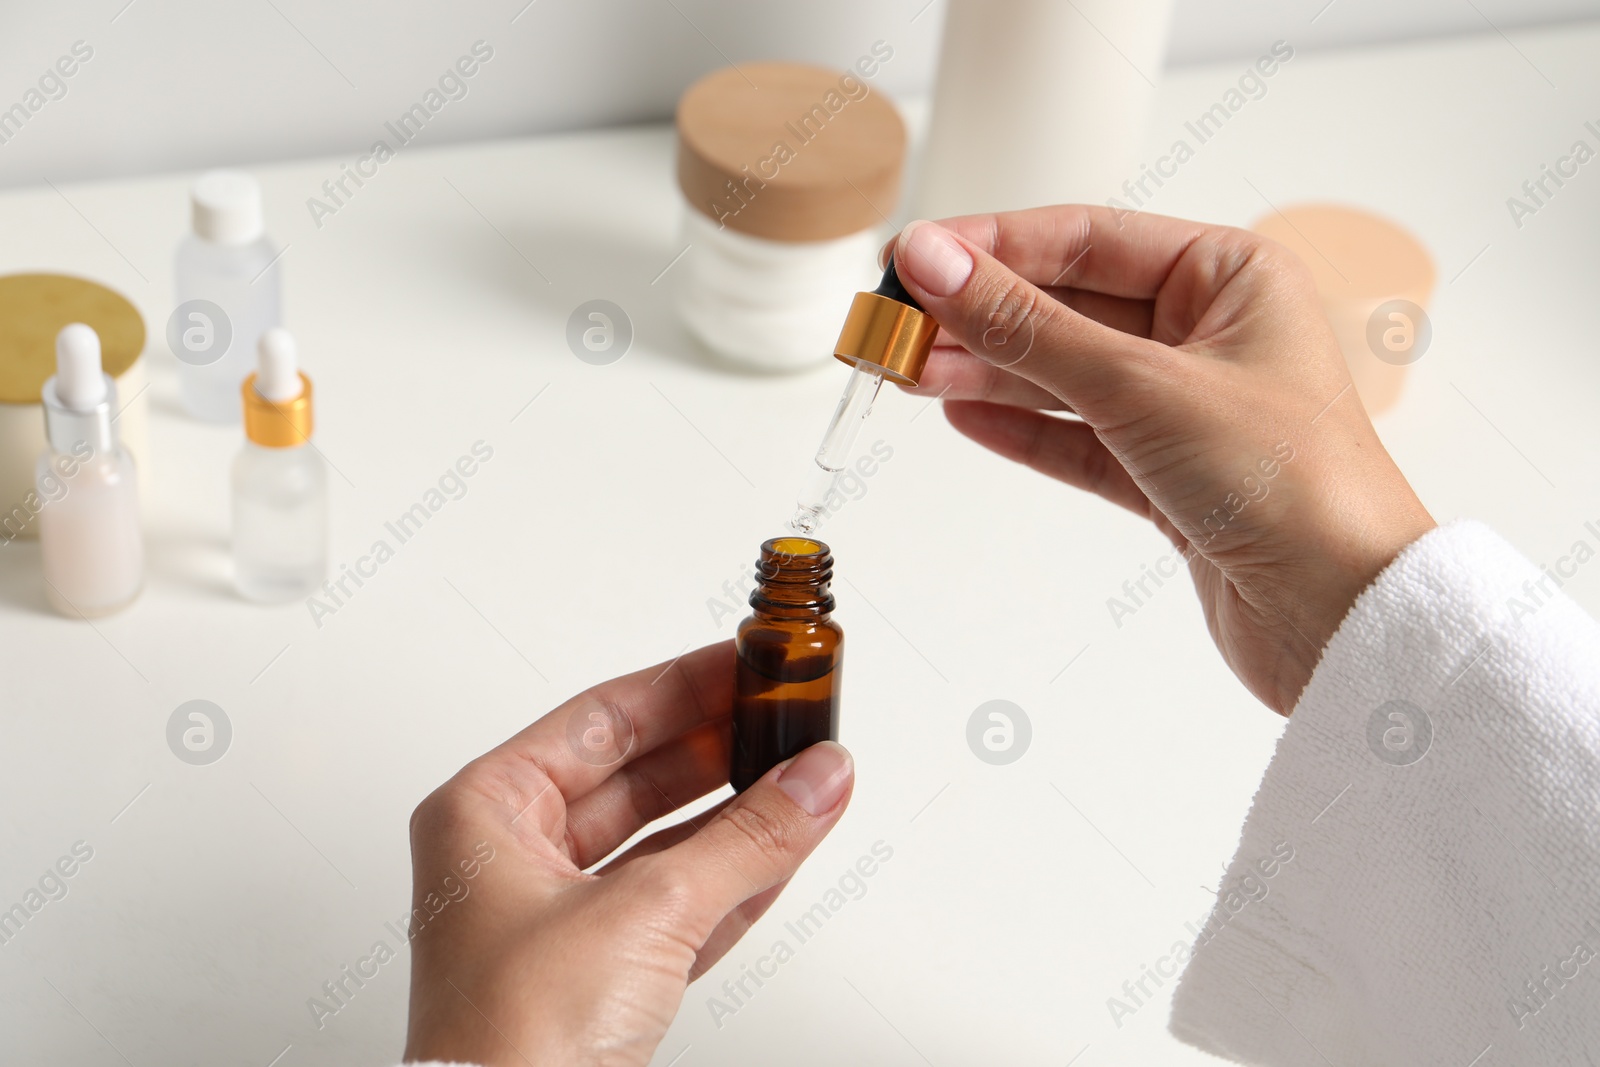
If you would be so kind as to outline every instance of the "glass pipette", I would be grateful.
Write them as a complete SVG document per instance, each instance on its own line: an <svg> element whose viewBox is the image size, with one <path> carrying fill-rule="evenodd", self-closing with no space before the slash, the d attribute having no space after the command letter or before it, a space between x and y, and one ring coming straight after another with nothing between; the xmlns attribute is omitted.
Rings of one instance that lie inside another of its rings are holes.
<svg viewBox="0 0 1600 1067"><path fill-rule="evenodd" d="M788 527L804 535L814 533L827 513L827 502L837 477L850 464L857 439L885 377L902 384L916 386L939 327L901 284L891 256L879 285L875 291L857 293L835 347L835 357L854 367L817 450Z"/></svg>
<svg viewBox="0 0 1600 1067"><path fill-rule="evenodd" d="M883 380L882 368L869 363L858 363L852 372L814 457L813 465L799 498L796 512L788 526L797 532L810 535L820 526L835 479L850 462L861 427L869 414Z"/></svg>

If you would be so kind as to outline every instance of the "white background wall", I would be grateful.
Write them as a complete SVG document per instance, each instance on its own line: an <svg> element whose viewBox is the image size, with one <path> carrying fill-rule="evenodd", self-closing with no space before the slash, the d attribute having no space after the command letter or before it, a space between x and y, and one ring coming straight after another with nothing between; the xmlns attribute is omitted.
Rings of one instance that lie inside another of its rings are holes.
<svg viewBox="0 0 1600 1067"><path fill-rule="evenodd" d="M94 48L93 58L66 83L66 95L45 105L0 150L0 188L363 150L478 38L494 47L494 57L470 85L469 96L442 111L423 136L432 143L666 118L681 90L698 75L729 61L789 57L844 67L881 37L896 49L877 84L893 95L925 91L935 70L943 0L809 0L784 4L741 0L475 0L336 3L314 0L96 0L86 3L28 3L0 0L0 111L11 106L78 39ZM1279 37L1303 50L1600 17L1598 0L1271 0L1178 0L1169 61L1175 65L1252 56ZM1073 0L1091 21L1097 5L1117 0Z"/></svg>

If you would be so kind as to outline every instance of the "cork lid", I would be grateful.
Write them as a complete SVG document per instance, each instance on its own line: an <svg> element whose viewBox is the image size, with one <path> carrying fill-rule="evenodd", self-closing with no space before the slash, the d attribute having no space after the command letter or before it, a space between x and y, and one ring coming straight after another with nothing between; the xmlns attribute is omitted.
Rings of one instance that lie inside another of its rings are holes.
<svg viewBox="0 0 1600 1067"><path fill-rule="evenodd" d="M142 353L145 343L145 325L137 309L120 294L87 279L51 274L18 274L0 276L0 403L40 404L42 384L56 371L55 340L62 327L79 321L92 327L100 337L103 370L115 379L129 369Z"/></svg>
<svg viewBox="0 0 1600 1067"><path fill-rule="evenodd" d="M690 205L708 217L745 234L795 243L836 238L874 227L893 211L898 195L906 141L905 127L894 105L856 74L799 64L771 62L717 70L691 85L679 101L676 119L678 136L677 179Z"/></svg>
<svg viewBox="0 0 1600 1067"><path fill-rule="evenodd" d="M1420 303L1426 301L1435 281L1435 269L1429 253L1416 237L1397 224L1372 213L1350 206L1326 203L1288 205L1257 220L1251 229L1292 249L1308 266L1323 297L1363 300L1406 297Z"/></svg>

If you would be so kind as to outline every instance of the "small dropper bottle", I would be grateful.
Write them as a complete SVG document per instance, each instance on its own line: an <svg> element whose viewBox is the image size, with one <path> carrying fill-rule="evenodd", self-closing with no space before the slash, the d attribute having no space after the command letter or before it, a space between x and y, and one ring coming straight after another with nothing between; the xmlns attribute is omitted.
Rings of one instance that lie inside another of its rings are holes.
<svg viewBox="0 0 1600 1067"><path fill-rule="evenodd" d="M736 792L745 790L773 767L818 742L838 739L844 633L831 616L836 604L830 590L834 560L827 544L811 538L779 537L763 543L756 567L757 584L748 598L753 613L740 624L736 637L736 667L729 780Z"/></svg>
<svg viewBox="0 0 1600 1067"><path fill-rule="evenodd" d="M115 426L116 400L114 381L102 370L100 339L91 327L76 322L64 327L56 337L56 374L43 385L42 396L48 445L37 462L35 480L42 507L39 514L41 560L48 600L57 611L69 617L93 618L114 613L135 600L141 590L144 564L135 463L119 442Z"/></svg>
<svg viewBox="0 0 1600 1067"><path fill-rule="evenodd" d="M834 481L850 462L858 435L885 378L902 385L917 386L938 332L938 323L926 313L900 282L891 255L879 285L873 292L857 292L835 346L834 357L854 367L818 449L789 527L806 536L815 532L822 522Z"/></svg>
<svg viewBox="0 0 1600 1067"><path fill-rule="evenodd" d="M311 380L297 367L297 349L291 333L276 327L263 333L258 344L258 370L244 381L242 389L246 441L232 468L233 549L236 587L245 598L262 602L280 602L308 596L324 582L328 567L328 523L327 478L324 461L310 442L313 425Z"/></svg>

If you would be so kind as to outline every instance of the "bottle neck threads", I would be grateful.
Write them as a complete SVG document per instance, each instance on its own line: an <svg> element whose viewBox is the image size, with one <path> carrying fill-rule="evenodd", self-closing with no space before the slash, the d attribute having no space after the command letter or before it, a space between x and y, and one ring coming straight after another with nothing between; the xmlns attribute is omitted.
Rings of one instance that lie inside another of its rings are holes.
<svg viewBox="0 0 1600 1067"><path fill-rule="evenodd" d="M829 589L834 567L831 552L826 544L811 538L795 537L780 537L763 542L755 570L756 584L749 597L749 604L759 616L778 619L818 619L827 617L834 609L835 601Z"/></svg>

